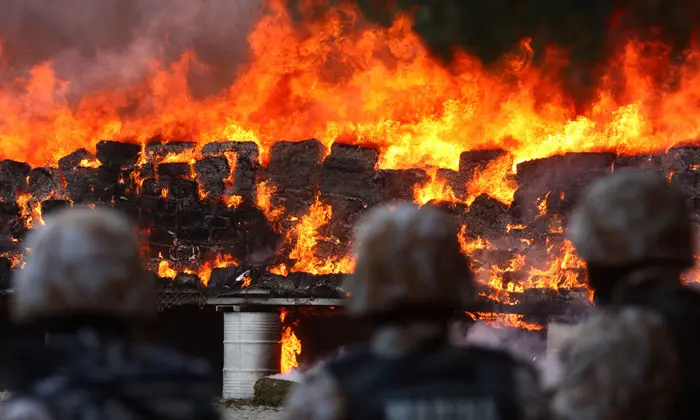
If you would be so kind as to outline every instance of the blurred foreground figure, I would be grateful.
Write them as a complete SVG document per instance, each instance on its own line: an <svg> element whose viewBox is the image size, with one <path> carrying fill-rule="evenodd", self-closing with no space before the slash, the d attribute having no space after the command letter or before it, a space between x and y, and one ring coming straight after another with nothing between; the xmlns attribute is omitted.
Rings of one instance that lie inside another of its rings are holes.
<svg viewBox="0 0 700 420"><path fill-rule="evenodd" d="M552 400L552 411L555 419L674 419L695 418L700 408L700 358L700 294L680 284L681 273L694 264L692 230L684 196L655 174L639 172L625 172L608 176L594 184L573 213L567 233L582 258L587 262L588 282L602 311L592 317L565 350L563 360L563 378Z"/></svg>
<svg viewBox="0 0 700 420"><path fill-rule="evenodd" d="M142 265L134 226L114 209L67 209L47 219L46 225L30 233L24 244L31 250L26 257L26 268L16 275L11 303L11 316L25 334L25 338L15 345L13 399L0 407L0 418L4 420L123 419L217 419L218 414L213 404L213 391L207 363L191 360L167 350L136 345L132 337L137 325L155 313L155 284Z"/></svg>
<svg viewBox="0 0 700 420"><path fill-rule="evenodd" d="M534 370L519 364L506 353L478 348L459 348L450 346L448 338L449 323L454 312L461 310L473 299L475 288L467 259L461 252L457 237L457 226L439 209L404 204L394 209L383 207L372 209L358 228L356 240L357 269L345 288L350 296L345 308L349 313L375 326L375 334L368 345L347 351L337 359L313 368L290 395L284 418L291 420L374 419L402 420L421 419L539 419L545 407Z"/></svg>

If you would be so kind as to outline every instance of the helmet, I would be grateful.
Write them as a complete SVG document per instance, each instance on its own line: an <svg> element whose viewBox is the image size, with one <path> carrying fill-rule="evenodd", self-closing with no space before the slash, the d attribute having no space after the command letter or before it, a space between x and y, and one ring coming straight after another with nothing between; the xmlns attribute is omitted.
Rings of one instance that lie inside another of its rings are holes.
<svg viewBox="0 0 700 420"><path fill-rule="evenodd" d="M141 259L135 226L116 210L107 208L76 208L59 211L48 217L44 225L28 233L25 243L27 250L25 259L26 267L14 275L10 307L11 315L16 322L22 323L54 316L66 316L82 314L98 314L119 317L139 317L155 312L155 280L146 273Z"/></svg>
<svg viewBox="0 0 700 420"><path fill-rule="evenodd" d="M688 267L693 264L693 237L687 205L684 196L674 188L668 185L665 179L654 173L635 171L612 173L593 183L572 214L567 231L567 235L576 248L579 255L590 264L601 266L621 267L647 261L657 261L665 264L670 263Z"/></svg>
<svg viewBox="0 0 700 420"><path fill-rule="evenodd" d="M345 309L353 316L375 315L413 307L429 307L448 310L464 308L464 304L469 302L475 293L475 289L468 259L461 251L457 236L458 228L451 218L440 210L431 206L421 207L407 203L395 207L379 206L371 209L357 227L355 242L356 265L354 274L345 281L344 288L351 295Z"/></svg>

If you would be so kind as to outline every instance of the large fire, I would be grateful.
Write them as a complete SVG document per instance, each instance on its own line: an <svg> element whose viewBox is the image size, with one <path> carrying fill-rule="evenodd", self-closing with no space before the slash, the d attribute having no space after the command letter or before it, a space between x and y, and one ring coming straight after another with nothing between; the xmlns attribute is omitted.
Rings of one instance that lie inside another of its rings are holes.
<svg viewBox="0 0 700 420"><path fill-rule="evenodd" d="M58 159L82 147L92 152L101 139L122 139L144 144L152 138L185 139L202 144L223 139L256 141L261 150L261 163L265 166L273 141L317 138L329 149L334 141L376 146L380 152L380 169L425 168L433 181L413 191L418 203L434 200L459 201L468 206L482 193L510 206L515 196L514 169L519 162L575 151L609 151L624 155L662 151L685 142L694 142L700 135L700 91L700 50L689 50L680 61L673 61L664 45L629 41L609 64L608 74L601 79L596 98L578 114L556 75L567 64L561 51L552 47L545 51L545 65L538 69L531 65L533 51L527 38L496 67L484 67L479 60L462 53L450 69L433 60L410 29L410 18L400 15L387 30L366 24L353 9L338 10L325 20L294 24L280 0L272 0L269 11L248 35L252 55L229 88L215 96L197 100L188 93L187 76L190 67L198 65L193 52L185 52L176 62L152 62L151 71L140 83L122 89L97 91L84 95L78 104L69 104L64 96L72 81L57 79L51 61L34 66L26 77L0 85L0 156L38 166L55 164ZM582 267L569 242L547 243L548 257L544 263L528 264L525 254L514 258L506 268L495 265L480 271L481 280L492 288L493 298L501 299L500 291L518 292L528 288L569 288L583 285L583 279L565 269ZM319 238L319 228L330 219L333 208L317 199L306 216L297 220L287 239L295 264L275 266L271 271L284 275L297 271L321 274L350 272L353 267L352 256L340 256L335 260L319 260L312 251ZM501 148L508 152L475 174L465 187L467 199L460 199L436 174L437 168L457 169L462 151ZM195 273L207 283L213 268L239 264L231 258L220 255L208 262L195 261L183 271ZM38 199L23 194L17 201L29 228L43 223ZM271 205L269 184L257 185L257 205L272 223L278 222L284 211ZM485 239L468 240L463 231L459 238L466 254L496 246ZM199 156L197 150L163 158L161 162L194 163ZM170 261L161 260L157 268L162 277L174 277L177 273ZM511 282L508 273L528 268L526 281ZM237 207L243 199L236 195L225 199L228 206ZM285 342L295 342L294 332L285 329ZM85 160L80 167L95 167L99 162ZM231 162L228 183L233 181L235 164ZM295 363L283 361L283 372ZM298 339L289 352L297 355ZM508 325L520 322L511 318Z"/></svg>

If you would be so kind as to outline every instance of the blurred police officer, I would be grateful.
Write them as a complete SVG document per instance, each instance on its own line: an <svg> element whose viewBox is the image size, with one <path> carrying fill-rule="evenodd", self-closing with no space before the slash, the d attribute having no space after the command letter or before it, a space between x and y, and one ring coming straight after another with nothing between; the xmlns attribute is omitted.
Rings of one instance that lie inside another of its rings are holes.
<svg viewBox="0 0 700 420"><path fill-rule="evenodd" d="M26 268L16 274L11 301L11 317L24 334L16 344L12 399L0 407L0 418L12 420L27 419L216 419L219 415L213 404L214 391L207 363L189 359L170 350L136 344L133 338L136 327L155 313L155 283L145 270L141 260L135 226L115 210L106 208L76 208L63 210L48 218L45 225L29 233L26 239Z"/></svg>
<svg viewBox="0 0 700 420"><path fill-rule="evenodd" d="M587 263L588 281L601 312L593 316L570 344L563 361L564 373L562 381L552 401L552 411L555 418L570 419L632 419L694 418L700 407L698 379L700 372L700 294L684 286L680 279L683 271L694 264L693 234L685 197L657 174L631 171L612 174L593 184L572 215L567 233L580 255Z"/></svg>

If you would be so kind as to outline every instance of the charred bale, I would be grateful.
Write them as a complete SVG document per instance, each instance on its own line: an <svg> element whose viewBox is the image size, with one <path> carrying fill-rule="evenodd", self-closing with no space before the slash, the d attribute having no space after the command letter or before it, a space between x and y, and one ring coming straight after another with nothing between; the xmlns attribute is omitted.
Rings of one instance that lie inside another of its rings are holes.
<svg viewBox="0 0 700 420"><path fill-rule="evenodd" d="M151 178L142 180L140 195L145 196L159 197L159 196L163 195L164 190L161 186L157 179Z"/></svg>
<svg viewBox="0 0 700 420"><path fill-rule="evenodd" d="M269 164L265 174L276 190L272 196L272 204L276 206L284 206L288 215L301 216L314 200L321 173L321 161L325 152L325 147L317 140L314 139L300 142L279 141L271 147Z"/></svg>
<svg viewBox="0 0 700 420"><path fill-rule="evenodd" d="M671 185L683 193L687 201L690 214L694 221L700 221L700 190L698 186L700 182L700 171L685 169L674 173L671 179Z"/></svg>
<svg viewBox="0 0 700 420"><path fill-rule="evenodd" d="M346 256L351 255L351 243L348 241L344 241L323 239L318 241L313 251L315 257L322 261L333 261L337 262L341 260Z"/></svg>
<svg viewBox="0 0 700 420"><path fill-rule="evenodd" d="M53 168L36 168L29 171L26 178L27 182L27 192L37 199L42 200L48 198L58 190L60 183L60 176Z"/></svg>
<svg viewBox="0 0 700 420"><path fill-rule="evenodd" d="M232 266L231 267L215 268L212 271L210 280L208 284L208 288L215 290L222 290L226 289L231 290L239 290L243 289L245 285L243 281L238 280L239 276L243 276L245 278L251 279L251 275L245 276L244 274L250 270L242 267Z"/></svg>
<svg viewBox="0 0 700 420"><path fill-rule="evenodd" d="M44 217L48 216L59 210L71 207L72 203L68 200L52 199L42 201L41 206L41 212Z"/></svg>
<svg viewBox="0 0 700 420"><path fill-rule="evenodd" d="M461 172L448 169L441 168L436 171L436 180L440 181L444 181L446 186L450 188L458 199L462 200L466 199L467 195L466 185L470 178L467 174Z"/></svg>
<svg viewBox="0 0 700 420"><path fill-rule="evenodd" d="M178 273L171 283L172 284L172 288L177 289L195 290L198 289L206 288L206 285L202 281L196 274Z"/></svg>
<svg viewBox="0 0 700 420"><path fill-rule="evenodd" d="M94 168L77 168L75 169L64 172L64 177L66 184L66 188L70 198L76 203L95 202L95 191L99 180L98 169Z"/></svg>
<svg viewBox="0 0 700 420"><path fill-rule="evenodd" d="M85 149L81 148L66 156L58 160L58 165L59 169L63 171L68 171L83 166L87 166L97 160L96 156Z"/></svg>
<svg viewBox="0 0 700 420"><path fill-rule="evenodd" d="M18 192L26 188L26 178L31 169L28 164L11 160L5 160L0 163L0 200L6 202L16 200Z"/></svg>
<svg viewBox="0 0 700 420"><path fill-rule="evenodd" d="M221 142L213 142L205 144L202 148L202 155L210 157L215 156L221 156L231 152L235 153L237 157L256 161L258 160L259 150L258 146L255 142L249 141L223 141Z"/></svg>
<svg viewBox="0 0 700 420"><path fill-rule="evenodd" d="M459 165L459 173L463 175L467 180L471 179L475 171L485 168L489 163L502 157L507 154L504 150L498 149L491 150L477 150L467 151L460 154Z"/></svg>
<svg viewBox="0 0 700 420"><path fill-rule="evenodd" d="M615 158L613 169L615 171L623 171L636 170L651 171L664 172L665 158L662 154L648 154L647 155L631 156L619 156Z"/></svg>
<svg viewBox="0 0 700 420"><path fill-rule="evenodd" d="M168 198L172 200L180 203L185 207L194 205L199 202L199 193L198 184L193 181L185 179L174 179L170 181L168 193Z"/></svg>
<svg viewBox="0 0 700 420"><path fill-rule="evenodd" d="M0 237L4 240L6 239L8 243L3 243L6 241L3 241L0 252L4 252L15 248L14 243L11 239L13 237L18 233L22 234L25 228L24 221L22 218L19 206L14 202L10 202L6 203L0 203Z"/></svg>
<svg viewBox="0 0 700 420"><path fill-rule="evenodd" d="M431 179L425 171L418 169L409 169L407 170L383 170L377 171L373 177L373 182L378 191L383 201L401 200L412 201L414 198L414 189L418 186L426 185Z"/></svg>
<svg viewBox="0 0 700 420"><path fill-rule="evenodd" d="M369 207L366 202L360 199L328 194L321 197L323 202L331 206L332 210L332 216L328 224L326 232L327 235L336 239L341 242L349 242L352 237L353 226L357 223L359 219Z"/></svg>
<svg viewBox="0 0 700 420"><path fill-rule="evenodd" d="M233 176L233 183L229 192L230 195L239 195L249 201L254 201L255 197L256 184L256 180L259 168L259 149L256 143L248 141L242 142L217 142L204 145L201 152L205 156L220 156L224 155L228 158L230 153L235 153L235 166Z"/></svg>
<svg viewBox="0 0 700 420"><path fill-rule="evenodd" d="M668 171L675 172L697 168L700 166L700 147L684 146L670 148L666 155L666 170Z"/></svg>
<svg viewBox="0 0 700 420"><path fill-rule="evenodd" d="M611 153L568 153L564 155L524 162L518 165L516 179L518 185L512 206L514 219L522 223L530 223L540 214L538 206L545 199L547 206L547 214L559 214L566 218L585 189L592 181L611 172L615 156Z"/></svg>
<svg viewBox="0 0 700 420"><path fill-rule="evenodd" d="M378 161L378 152L374 149L342 144L332 144L331 154L327 156L322 165L322 171L320 189L322 196L331 195L362 200L367 206L381 199L373 187L372 180L374 169Z"/></svg>
<svg viewBox="0 0 700 420"><path fill-rule="evenodd" d="M155 162L159 162L171 155L178 155L186 153L193 153L196 149L197 143L191 142L183 142L176 141L172 142L162 143L157 142L146 145L145 152L147 160Z"/></svg>
<svg viewBox="0 0 700 420"><path fill-rule="evenodd" d="M191 178L192 172L192 166L188 163L179 163L162 163L158 165L157 169L158 179L165 181L173 179L186 179Z"/></svg>
<svg viewBox="0 0 700 420"><path fill-rule="evenodd" d="M114 168L121 168L135 165L138 161L141 150L141 146L136 144L105 140L99 142L96 147L96 156L103 166Z"/></svg>
<svg viewBox="0 0 700 420"><path fill-rule="evenodd" d="M231 169L227 160L225 157L207 157L195 163L194 168L197 177L197 181L202 187L206 194L206 197L211 200L218 200L223 197L225 190L224 180L229 177Z"/></svg>
<svg viewBox="0 0 700 420"><path fill-rule="evenodd" d="M257 208L245 205L238 208L229 208L219 209L215 219L209 219L211 236L212 241L218 245L236 260L246 265L262 265L274 260L280 247L281 236L272 228L262 212ZM217 223L216 228L211 227L211 223ZM226 218L225 223L221 223L222 218Z"/></svg>
<svg viewBox="0 0 700 420"><path fill-rule="evenodd" d="M510 208L505 204L492 198L485 194L480 194L472 203L469 207L469 210L463 220L466 225L466 236L471 239L475 239L479 237L490 239L499 239L506 235L507 229L510 222Z"/></svg>
<svg viewBox="0 0 700 420"><path fill-rule="evenodd" d="M318 184L320 172L320 166L325 150L324 146L316 139L297 142L282 141L274 143L270 151L270 159L266 173L267 177L276 184L285 189L291 189L304 190L312 188Z"/></svg>

